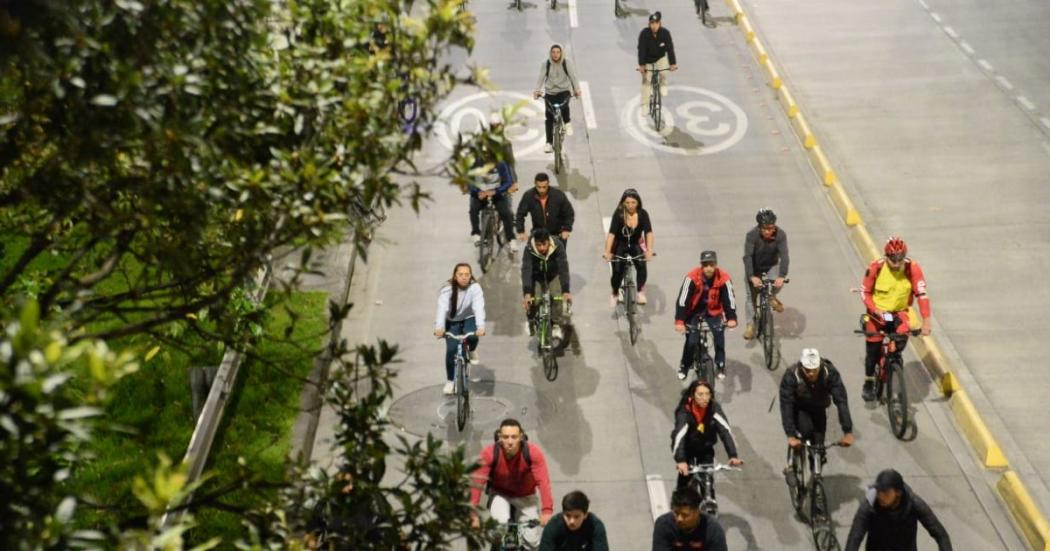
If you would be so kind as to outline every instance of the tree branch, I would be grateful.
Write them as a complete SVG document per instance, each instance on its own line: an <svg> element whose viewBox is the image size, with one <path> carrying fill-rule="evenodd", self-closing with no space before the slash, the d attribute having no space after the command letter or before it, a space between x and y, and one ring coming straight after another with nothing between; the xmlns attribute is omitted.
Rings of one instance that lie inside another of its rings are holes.
<svg viewBox="0 0 1050 551"><path fill-rule="evenodd" d="M0 282L0 295L4 294L29 264L41 253L45 250L49 241L46 234L39 233L33 237L29 246Z"/></svg>

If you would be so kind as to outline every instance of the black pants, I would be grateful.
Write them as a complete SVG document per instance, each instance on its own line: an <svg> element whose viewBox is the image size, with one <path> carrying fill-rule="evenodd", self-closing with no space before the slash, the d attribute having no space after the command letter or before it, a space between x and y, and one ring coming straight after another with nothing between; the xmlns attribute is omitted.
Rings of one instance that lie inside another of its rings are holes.
<svg viewBox="0 0 1050 551"><path fill-rule="evenodd" d="M570 123L570 113L568 100L571 96L571 92L566 91L553 94L546 94L545 99L546 107L545 128L546 144L552 144L552 135L554 120L554 111L551 107L551 104L562 104L561 110L563 123Z"/></svg>
<svg viewBox="0 0 1050 551"><path fill-rule="evenodd" d="M711 330L712 340L714 341L715 355L714 361L717 366L724 366L726 358L725 345L725 335L721 317L713 317L698 313L690 317L687 321L688 325L697 323L701 320L705 321ZM693 361L693 354L696 350L698 341L700 337L699 332L691 332L686 334L680 365L680 369L687 369ZM702 350L701 355L707 352Z"/></svg>
<svg viewBox="0 0 1050 551"><path fill-rule="evenodd" d="M617 294L620 289L627 267L627 262L621 261L613 261L612 266L611 284L612 290L612 294ZM643 291L647 278L647 266L645 261L638 261L633 263L636 269L637 287L637 291ZM633 256L640 254L641 250L631 250L625 246L615 248L614 254L622 256L632 255Z"/></svg>
<svg viewBox="0 0 1050 551"><path fill-rule="evenodd" d="M694 464L710 464L714 462L715 452L714 447L701 450L698 450L699 453L691 454L687 461L690 466ZM678 474L677 478L676 489L680 489L687 486L693 475L684 475Z"/></svg>
<svg viewBox="0 0 1050 551"><path fill-rule="evenodd" d="M504 237L508 243L514 239L513 213L511 207L511 199L509 194L501 194L489 199L483 200L478 199L477 196L472 194L470 198L469 216L471 225L471 235L480 235L479 221L481 208L487 205L487 201L491 200L495 200L495 205L503 226Z"/></svg>
<svg viewBox="0 0 1050 551"><path fill-rule="evenodd" d="M795 424L798 435L803 441L808 440L814 444L820 445L824 443L827 421L827 413L826 409L808 409L796 408L795 415Z"/></svg>

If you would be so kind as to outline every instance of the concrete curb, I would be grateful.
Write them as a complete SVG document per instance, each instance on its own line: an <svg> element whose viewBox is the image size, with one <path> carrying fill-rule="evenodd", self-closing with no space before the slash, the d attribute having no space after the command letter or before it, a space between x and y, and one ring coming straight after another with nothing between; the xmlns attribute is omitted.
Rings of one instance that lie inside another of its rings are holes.
<svg viewBox="0 0 1050 551"><path fill-rule="evenodd" d="M881 256L880 251L822 149L789 89L783 80L738 0L725 0L739 29L743 32L746 42L766 76L824 187L830 201L846 227L850 241L865 260L869 262ZM917 337L911 341L923 364L938 384L942 394L948 398L955 421L986 469L1009 469L1009 463L980 414L959 382L944 354L932 337ZM1006 470L995 487L1019 529L1033 550L1050 551L1050 525L1015 472Z"/></svg>

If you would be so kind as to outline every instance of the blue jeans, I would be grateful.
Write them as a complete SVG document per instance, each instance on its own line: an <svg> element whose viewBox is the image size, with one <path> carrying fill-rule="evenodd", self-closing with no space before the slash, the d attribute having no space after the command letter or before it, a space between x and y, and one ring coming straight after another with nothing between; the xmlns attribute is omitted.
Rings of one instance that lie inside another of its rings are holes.
<svg viewBox="0 0 1050 551"><path fill-rule="evenodd" d="M711 331L715 348L715 362L716 366L724 366L725 362L725 340L722 317L712 317L705 314L694 314L687 320L687 324L692 324L697 323L701 319L706 322ZM692 355L697 346L697 343L700 337L699 332L687 333L683 350L680 368L687 368L692 362ZM701 354L707 353L702 351Z"/></svg>
<svg viewBox="0 0 1050 551"><path fill-rule="evenodd" d="M445 333L461 335L465 333L476 331L476 324L474 316L461 321L452 321L446 320L445 325ZM446 377L447 381L452 381L454 378L454 360L459 348L459 341L452 339L446 338L446 353L445 357ZM466 340L469 350L474 351L478 345L478 340L477 336L472 336Z"/></svg>

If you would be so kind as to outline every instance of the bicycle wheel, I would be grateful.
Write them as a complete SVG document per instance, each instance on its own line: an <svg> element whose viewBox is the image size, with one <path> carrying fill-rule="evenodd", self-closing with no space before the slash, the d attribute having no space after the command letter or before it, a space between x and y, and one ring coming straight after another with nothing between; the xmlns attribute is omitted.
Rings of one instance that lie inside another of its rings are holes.
<svg viewBox="0 0 1050 551"><path fill-rule="evenodd" d="M795 480L795 485L787 484L792 506L796 512L801 513L802 509L805 484L804 483L804 466L800 452L795 452L793 456L791 468L791 472L794 476Z"/></svg>
<svg viewBox="0 0 1050 551"><path fill-rule="evenodd" d="M763 305L762 309L760 330L762 341L766 368L770 370L776 369L777 365L775 358L776 353L775 346L773 317L770 305L767 300Z"/></svg>
<svg viewBox="0 0 1050 551"><path fill-rule="evenodd" d="M637 338L640 332L640 328L637 323L634 280L633 275L625 286L622 288L623 294L623 302L625 315L628 321L629 329L629 338L632 346L637 342ZM629 271L633 272L633 267L629 267Z"/></svg>
<svg viewBox="0 0 1050 551"><path fill-rule="evenodd" d="M821 478L816 478L811 481L810 492L810 523L814 530L818 527L826 525L830 523L830 516L828 508L826 493Z"/></svg>
<svg viewBox="0 0 1050 551"><path fill-rule="evenodd" d="M555 167L554 169L556 174L560 174L563 169L563 158L562 154L563 140L563 131L560 123L554 130L553 142L553 148L555 160Z"/></svg>
<svg viewBox="0 0 1050 551"><path fill-rule="evenodd" d="M557 359L553 350L551 348L546 350L542 351L544 374L546 379L553 382L557 378L558 372L558 366Z"/></svg>
<svg viewBox="0 0 1050 551"><path fill-rule="evenodd" d="M812 530L814 541L817 551L840 551L841 547L836 537L832 526L829 524L822 526L814 526Z"/></svg>
<svg viewBox="0 0 1050 551"><path fill-rule="evenodd" d="M469 412L469 393L468 382L466 374L466 362L463 358L459 358L456 365L457 407L457 427L460 432L464 429Z"/></svg>
<svg viewBox="0 0 1050 551"><path fill-rule="evenodd" d="M490 228L492 221L490 216L483 212L481 215L481 238L478 244L478 262L483 272L487 271L492 258L493 250L492 242L489 237L493 233Z"/></svg>
<svg viewBox="0 0 1050 551"><path fill-rule="evenodd" d="M653 95L655 102L653 114L654 126L658 133L662 129L662 108L660 96L660 86L658 82L653 84Z"/></svg>
<svg viewBox="0 0 1050 551"><path fill-rule="evenodd" d="M887 365L886 394L886 403L891 429L896 438L903 439L907 431L909 419L909 410L905 380L903 376L903 367L899 361L893 361Z"/></svg>

